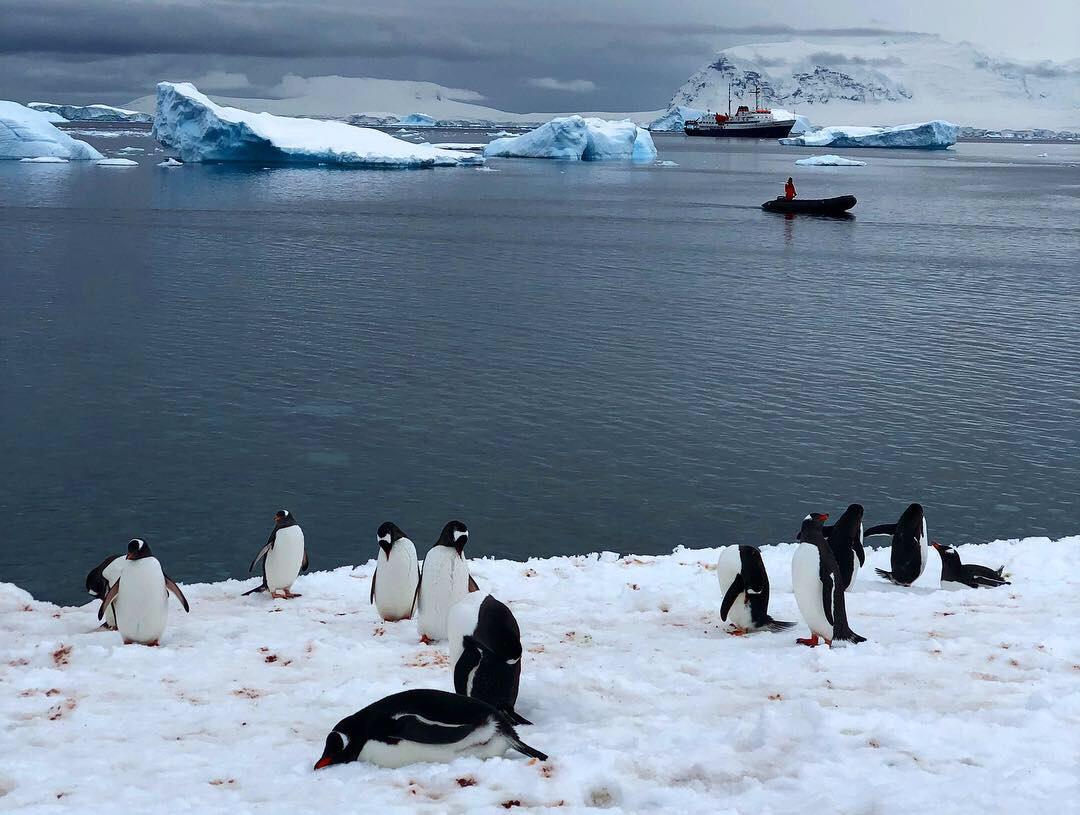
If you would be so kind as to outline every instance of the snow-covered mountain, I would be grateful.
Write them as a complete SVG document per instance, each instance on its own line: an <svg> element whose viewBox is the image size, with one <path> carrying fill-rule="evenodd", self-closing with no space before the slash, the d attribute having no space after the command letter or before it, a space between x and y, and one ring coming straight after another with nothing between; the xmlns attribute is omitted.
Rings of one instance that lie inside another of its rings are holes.
<svg viewBox="0 0 1080 815"><path fill-rule="evenodd" d="M753 87L760 85L765 102L806 115L817 125L890 125L941 118L975 128L1045 128L1059 130L1080 130L1080 62L1023 64L986 55L968 43L951 43L931 35L907 35L882 38L818 38L737 46L720 51L715 59L688 79L673 95L668 109L683 108L726 110L729 82L733 100L753 101Z"/></svg>

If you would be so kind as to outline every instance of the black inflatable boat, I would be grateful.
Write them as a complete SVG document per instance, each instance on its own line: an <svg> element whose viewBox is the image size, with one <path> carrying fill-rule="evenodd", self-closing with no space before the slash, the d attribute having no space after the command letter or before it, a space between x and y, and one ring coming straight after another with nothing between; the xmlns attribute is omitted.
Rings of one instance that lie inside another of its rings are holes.
<svg viewBox="0 0 1080 815"><path fill-rule="evenodd" d="M842 215L855 206L857 202L856 197L849 195L825 199L788 199L781 197L766 202L761 205L763 209L770 212L827 215Z"/></svg>

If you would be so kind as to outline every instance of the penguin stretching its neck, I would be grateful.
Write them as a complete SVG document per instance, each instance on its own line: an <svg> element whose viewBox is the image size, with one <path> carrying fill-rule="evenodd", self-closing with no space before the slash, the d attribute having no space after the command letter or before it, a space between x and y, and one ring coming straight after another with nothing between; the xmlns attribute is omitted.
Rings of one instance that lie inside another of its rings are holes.
<svg viewBox="0 0 1080 815"><path fill-rule="evenodd" d="M797 643L814 647L821 637L831 646L837 641L859 643L866 639L851 630L847 620L843 579L839 566L823 533L822 524L829 516L814 512L804 519L797 537L801 542L795 553L792 563L792 583L797 605L811 632L811 637L798 639Z"/></svg>

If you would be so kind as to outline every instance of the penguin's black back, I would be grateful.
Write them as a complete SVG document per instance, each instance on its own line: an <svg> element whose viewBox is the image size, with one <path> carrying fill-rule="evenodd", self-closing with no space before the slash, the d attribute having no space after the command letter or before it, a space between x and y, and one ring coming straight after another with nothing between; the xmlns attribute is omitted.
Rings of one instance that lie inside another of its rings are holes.
<svg viewBox="0 0 1080 815"><path fill-rule="evenodd" d="M472 677L471 696L495 706L515 719L521 720L513 711L517 700L520 683L522 650L518 623L509 608L489 594L481 603L474 632L464 638L462 654L454 668L455 690L460 694L469 694L469 678Z"/></svg>
<svg viewBox="0 0 1080 815"><path fill-rule="evenodd" d="M924 522L924 512L921 504L913 503L904 512L898 521L893 537L890 559L893 581L909 586L920 576L922 568L922 537Z"/></svg>
<svg viewBox="0 0 1080 815"><path fill-rule="evenodd" d="M850 585L852 580L857 550L861 550L861 544L859 540L859 532L863 516L863 507L858 504L852 504L829 530L827 540L840 572L845 590Z"/></svg>
<svg viewBox="0 0 1080 815"><path fill-rule="evenodd" d="M117 554L108 557L92 570L88 574L86 580L86 588L88 592L99 599L104 599L110 587L103 574L104 570L114 561L124 555Z"/></svg>

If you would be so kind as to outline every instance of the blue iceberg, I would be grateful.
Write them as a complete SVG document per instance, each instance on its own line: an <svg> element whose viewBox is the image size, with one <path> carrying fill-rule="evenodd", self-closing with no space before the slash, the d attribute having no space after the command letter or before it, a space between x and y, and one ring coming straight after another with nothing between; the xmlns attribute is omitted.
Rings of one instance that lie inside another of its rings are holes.
<svg viewBox="0 0 1080 815"><path fill-rule="evenodd" d="M149 114L136 111L100 104L95 104L82 106L39 102L30 102L27 106L35 110L60 116L64 120L73 121L126 122L149 123L153 120Z"/></svg>
<svg viewBox="0 0 1080 815"><path fill-rule="evenodd" d="M484 157L540 158L593 161L614 160L629 160L637 162L650 162L656 158L656 149L649 132L628 121L612 121L575 115L554 119L520 136L495 139L485 147Z"/></svg>
<svg viewBox="0 0 1080 815"><path fill-rule="evenodd" d="M434 118L428 115L420 113L412 113L398 120L396 124L407 127L434 127L438 124Z"/></svg>
<svg viewBox="0 0 1080 815"><path fill-rule="evenodd" d="M838 148L875 147L921 149L945 149L956 143L959 129L957 125L941 120L934 120L929 122L910 124L887 128L839 126L827 127L797 136L780 139L780 143L793 146L829 147Z"/></svg>
<svg viewBox="0 0 1080 815"><path fill-rule="evenodd" d="M705 111L684 106L675 106L649 124L648 129L652 131L667 132L683 132L686 121L698 119L705 115Z"/></svg>
<svg viewBox="0 0 1080 815"><path fill-rule="evenodd" d="M0 101L0 159L31 159L47 157L72 160L98 160L105 157L86 142L74 139L54 126L47 115L11 101Z"/></svg>

